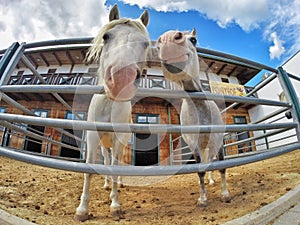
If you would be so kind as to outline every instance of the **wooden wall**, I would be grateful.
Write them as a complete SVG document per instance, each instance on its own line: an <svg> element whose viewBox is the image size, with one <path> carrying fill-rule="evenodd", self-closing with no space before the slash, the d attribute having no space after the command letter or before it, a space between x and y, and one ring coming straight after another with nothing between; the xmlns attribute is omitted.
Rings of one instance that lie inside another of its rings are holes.
<svg viewBox="0 0 300 225"><path fill-rule="evenodd" d="M132 118L135 123L136 114L155 114L159 116L159 124L179 124L180 101L170 101L158 98L149 97L133 102L133 109ZM47 117L64 119L68 110L60 103L52 101L47 102L35 101L29 102L25 101L18 102L31 110L38 109L49 110L49 116ZM170 162L170 134L159 134L159 161L160 165L168 165ZM233 116L245 116L249 124L250 120L247 110L243 108L240 108L236 110L231 110L223 115L223 119L226 124L234 124ZM19 149L23 149L24 141L24 135L15 131L10 143L10 147ZM54 140L60 142L62 133L55 128L45 127L45 136L50 137ZM123 161L127 164L132 164L132 146L130 143L126 149L123 156ZM2 102L1 102L0 106L6 107L6 112L12 114L23 114L21 111ZM76 112L86 112L89 102L84 102L80 104L76 103ZM53 144L51 146L51 155L59 155L60 151L60 146ZM227 149L227 155L238 153L237 147L234 146ZM46 150L46 143L44 140L42 150L43 154ZM173 139L179 136L178 134L172 134ZM252 150L255 150L254 143L252 143ZM179 147L179 142L174 143ZM253 136L252 131L249 136ZM2 135L1 130L0 135Z"/></svg>
<svg viewBox="0 0 300 225"><path fill-rule="evenodd" d="M249 123L251 122L250 119L248 112L245 108L239 108L237 109L232 109L228 111L222 115L224 123L227 124L234 124L234 117L240 116L245 117L246 117L247 123ZM236 146L231 146L233 147L228 147L226 150L227 155L238 154L238 147ZM254 141L251 142L252 147L252 151L254 151L256 150ZM251 138L252 136L253 138L253 132L249 132ZM229 143L231 142L226 142Z"/></svg>

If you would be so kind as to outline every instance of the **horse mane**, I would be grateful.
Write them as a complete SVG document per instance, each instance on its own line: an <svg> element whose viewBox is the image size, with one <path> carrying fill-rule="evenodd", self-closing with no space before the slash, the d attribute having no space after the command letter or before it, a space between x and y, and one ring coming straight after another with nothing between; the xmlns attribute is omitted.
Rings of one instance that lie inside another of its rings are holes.
<svg viewBox="0 0 300 225"><path fill-rule="evenodd" d="M147 35L147 30L143 23L139 19L120 18L120 19L111 21L102 27L102 28L99 33L95 37L92 42L92 46L89 49L87 53L85 61L87 62L98 61L101 55L102 48L103 44L103 37L106 32L111 29L117 25L122 25L122 24L130 26L135 28L140 31L144 34Z"/></svg>

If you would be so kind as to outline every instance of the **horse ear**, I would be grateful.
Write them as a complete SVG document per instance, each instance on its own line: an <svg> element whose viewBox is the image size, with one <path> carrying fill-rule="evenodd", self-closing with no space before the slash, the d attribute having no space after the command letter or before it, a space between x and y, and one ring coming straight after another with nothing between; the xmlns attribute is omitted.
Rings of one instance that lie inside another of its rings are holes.
<svg viewBox="0 0 300 225"><path fill-rule="evenodd" d="M192 32L190 33L194 36L197 36L197 33L196 28L193 28Z"/></svg>
<svg viewBox="0 0 300 225"><path fill-rule="evenodd" d="M140 17L141 18L139 18L144 25L147 26L149 22L149 15L148 10L145 10Z"/></svg>
<svg viewBox="0 0 300 225"><path fill-rule="evenodd" d="M117 4L115 4L110 11L109 16L109 22L114 20L118 20L120 18L119 16L119 12Z"/></svg>

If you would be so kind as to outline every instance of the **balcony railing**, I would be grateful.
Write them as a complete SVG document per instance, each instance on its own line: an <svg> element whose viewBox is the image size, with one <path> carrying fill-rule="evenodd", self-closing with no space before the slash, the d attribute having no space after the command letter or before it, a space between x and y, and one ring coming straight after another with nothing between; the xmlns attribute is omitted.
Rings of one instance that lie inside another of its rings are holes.
<svg viewBox="0 0 300 225"><path fill-rule="evenodd" d="M46 84L55 85L96 85L98 81L98 77L97 77L96 73L48 73L46 74L41 74ZM145 75L140 80L139 87L143 88L154 89L167 89L178 90L179 88L177 84L168 80L161 76L149 75ZM36 76L31 74L32 75L21 75L11 76L8 82L8 85L30 85L43 84ZM205 80L201 80L201 85L205 92L212 92L212 90L210 82ZM245 94L249 93L253 88L244 86L243 87ZM257 98L257 93L250 96ZM234 88L234 84L227 84L233 86ZM240 84L235 86L241 86ZM222 94L221 92L217 94Z"/></svg>
<svg viewBox="0 0 300 225"><path fill-rule="evenodd" d="M41 75L46 83L46 84L55 85L79 85L77 84L86 85L95 85L97 84L97 80L98 78L96 74L92 73L48 73L46 74L41 74ZM11 76L8 82L8 85L33 85L42 84L42 82L34 75L19 75L15 76Z"/></svg>

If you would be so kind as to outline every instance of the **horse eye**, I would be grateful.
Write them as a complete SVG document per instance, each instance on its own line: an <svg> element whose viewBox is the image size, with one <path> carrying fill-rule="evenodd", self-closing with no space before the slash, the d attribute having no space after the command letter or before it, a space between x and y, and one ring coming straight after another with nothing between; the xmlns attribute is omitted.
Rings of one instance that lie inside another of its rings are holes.
<svg viewBox="0 0 300 225"><path fill-rule="evenodd" d="M103 39L105 42L108 41L108 40L110 37L111 36L107 33L106 32L103 36Z"/></svg>
<svg viewBox="0 0 300 225"><path fill-rule="evenodd" d="M197 42L197 39L194 37L190 37L189 39L194 46L196 46Z"/></svg>

